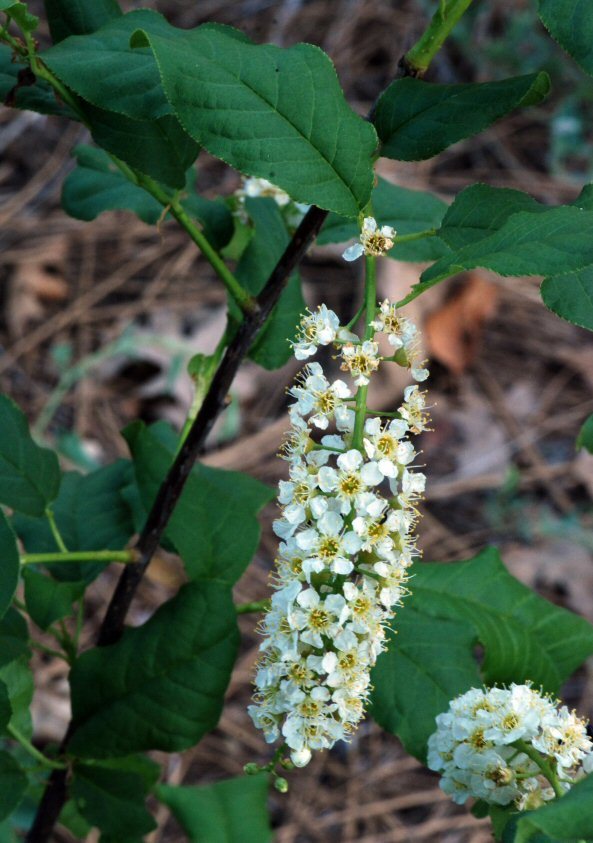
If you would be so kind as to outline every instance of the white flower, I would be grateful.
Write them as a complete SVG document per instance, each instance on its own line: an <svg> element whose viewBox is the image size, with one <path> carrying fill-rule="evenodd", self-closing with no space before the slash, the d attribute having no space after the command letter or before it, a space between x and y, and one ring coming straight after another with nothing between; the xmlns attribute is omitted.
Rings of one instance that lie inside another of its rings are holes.
<svg viewBox="0 0 593 843"><path fill-rule="evenodd" d="M393 247L393 243L396 233L395 229L390 226L385 225L379 228L375 219L371 217L365 217L363 223L360 238L360 242L349 247L345 250L342 256L345 260L350 262L356 260L364 254L374 256L382 256Z"/></svg>
<svg viewBox="0 0 593 843"><path fill-rule="evenodd" d="M361 453L354 448L337 457L338 470L329 466L320 467L318 481L320 489L326 493L332 493L340 504L340 513L348 514L360 496L370 487L375 486L382 482L383 476L379 470L377 463L371 461L366 463Z"/></svg>
<svg viewBox="0 0 593 843"><path fill-rule="evenodd" d="M404 402L400 410L401 417L408 422L409 428L413 433L419 433L428 429L429 418L425 403L425 393L419 389L417 385L412 385L405 388L404 393Z"/></svg>
<svg viewBox="0 0 593 843"><path fill-rule="evenodd" d="M341 380L336 380L331 384L326 377L319 363L311 363L305 369L296 385L291 388L288 393L298 400L292 409L304 416L309 416L309 422L321 429L326 429L330 420L345 415L340 412L344 407L343 401L351 397L351 392L347 385Z"/></svg>
<svg viewBox="0 0 593 843"><path fill-rule="evenodd" d="M313 573L320 573L325 570L329 570L336 574L348 575L353 569L352 557L360 550L361 542L358 536L352 531L342 532L344 524L342 517L337 512L329 511L322 515L316 523L316 527L298 533L296 537L297 545L307 554L303 562L303 569L308 581Z"/></svg>
<svg viewBox="0 0 593 843"><path fill-rule="evenodd" d="M315 311L310 313L302 319L299 327L298 338L293 344L294 353L297 360L304 360L316 353L318 346L330 345L336 338L339 327L339 319L335 313L322 304Z"/></svg>
<svg viewBox="0 0 593 843"><path fill-rule="evenodd" d="M361 344L346 343L342 348L342 362L341 369L350 373L356 385L361 386L367 385L373 372L377 370L381 359L378 355L378 344L370 340L366 340Z"/></svg>
<svg viewBox="0 0 593 843"><path fill-rule="evenodd" d="M291 200L290 196L284 191L273 184L264 178L250 177L244 179L240 189L236 191L235 195L244 200L245 197L255 198L264 197L273 198L280 208L286 206Z"/></svg>

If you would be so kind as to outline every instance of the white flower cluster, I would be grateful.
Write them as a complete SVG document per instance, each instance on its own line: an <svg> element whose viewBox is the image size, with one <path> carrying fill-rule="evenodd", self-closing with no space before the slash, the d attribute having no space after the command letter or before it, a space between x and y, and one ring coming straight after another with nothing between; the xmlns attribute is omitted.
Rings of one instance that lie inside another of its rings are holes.
<svg viewBox="0 0 593 843"><path fill-rule="evenodd" d="M290 430L282 453L289 463L289 480L280 482L279 501L283 512L273 527L281 540L275 577L276 590L260 628L264 636L255 682L257 691L249 710L255 725L263 730L268 743L282 737L296 766L306 765L313 750L331 747L338 739L347 739L363 716L370 687L370 670L385 645L385 629L405 591L405 585L416 548L413 531L417 518L416 502L424 490L425 476L410 469L417 454L407 436L425 429L428 419L422 391L415 385L407 387L398 415L385 423L380 417L367 418L363 427L355 425L354 392L344 380L329 380L318 362L308 362L291 389ZM320 346L335 345L355 385L365 386L380 360L374 334L377 329L396 337L395 323L379 324L385 305L371 324L365 341L340 326L338 316L323 305L303 318L294 351L297 360L308 360ZM397 343L406 349L411 327L405 320Z"/></svg>
<svg viewBox="0 0 593 843"><path fill-rule="evenodd" d="M273 199L282 211L288 226L292 228L297 228L310 206L306 204L295 202L287 193L264 178L249 177L243 178L241 187L234 194L239 200L239 212L243 219L248 219L244 207L246 198L268 197Z"/></svg>
<svg viewBox="0 0 593 843"><path fill-rule="evenodd" d="M520 810L531 810L556 796L551 784L542 772L549 769L563 790L567 790L577 778L593 769L593 745L586 732L586 722L564 706L532 688L530 684L512 685L508 688L472 689L451 702L449 710L436 718L437 730L428 740L428 767L443 774L439 785L456 803L463 804L470 796L498 805L513 805Z"/></svg>

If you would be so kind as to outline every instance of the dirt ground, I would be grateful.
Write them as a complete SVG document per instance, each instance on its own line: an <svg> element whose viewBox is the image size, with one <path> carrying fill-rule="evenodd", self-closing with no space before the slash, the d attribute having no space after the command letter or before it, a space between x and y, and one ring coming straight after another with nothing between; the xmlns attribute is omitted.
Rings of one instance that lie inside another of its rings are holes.
<svg viewBox="0 0 593 843"><path fill-rule="evenodd" d="M0 110L0 329L2 386L27 412L39 437L60 449L66 467L91 467L127 454L119 430L135 417L181 424L191 396L185 365L192 353L211 350L224 323L224 293L210 268L172 222L153 230L128 213L110 213L89 224L67 218L60 208L60 186L72 165L70 149L86 139L84 131L53 118ZM593 408L593 335L561 321L541 304L537 279L503 279L478 271L442 284L411 306L411 314L422 324L431 367L430 391L434 430L423 435L421 446L429 482L420 534L425 561L467 559L490 543L498 546L510 571L542 595L593 620L593 457L574 449L576 433ZM576 69L557 70L564 60L534 23L533 10L521 0L481 6L435 62L429 78L439 82L476 81L532 70L541 61L552 70L556 87L549 104L510 117L474 139L460 143L435 160L412 165L387 162L381 173L405 186L430 190L447 199L474 180L523 189L549 204L572 200L590 171L586 131L582 147L558 147L566 91L579 115L587 108L587 88L574 105ZM270 797L277 843L392 843L409 840L482 843L491 839L488 824L449 802L438 788L437 778L404 753L397 740L367 721L351 742L317 756L309 767L290 776L290 794ZM287 45L303 40L319 44L333 58L350 103L362 114L395 72L399 57L420 33L433 2L409 0L201 0L122 4L127 8L154 7L182 27L213 19L239 26L258 40ZM206 462L245 471L271 484L283 476L286 465L275 457L286 422L285 386L297 368L268 373L248 363L235 380L232 405L211 434ZM245 713L257 643L252 616L242 617L243 647L219 727L194 750L164 759L166 779L172 783L204 783L240 773L245 762L265 758L266 747ZM350 314L361 292L357 267L343 266L337 249L312 250L303 267L306 299ZM38 660L34 713L41 741L59 740L69 716L66 673L62 663ZM182 581L181 568L163 554L154 561L129 620L139 623ZM271 506L264 512L264 535L255 562L237 587L237 601L260 599L268 594L267 577L275 554ZM234 191L238 177L222 164L204 155L200 160L200 185L206 196ZM110 569L89 590L86 637L90 643L118 574ZM586 716L593 716L593 683L590 666L581 670L565 687L565 700ZM382 291L397 298L417 279L422 267L384 261ZM163 806L158 809L159 828L148 840L181 842L186 838ZM379 383L372 400L385 408L396 404L405 382L389 377ZM55 840L72 840L61 831Z"/></svg>

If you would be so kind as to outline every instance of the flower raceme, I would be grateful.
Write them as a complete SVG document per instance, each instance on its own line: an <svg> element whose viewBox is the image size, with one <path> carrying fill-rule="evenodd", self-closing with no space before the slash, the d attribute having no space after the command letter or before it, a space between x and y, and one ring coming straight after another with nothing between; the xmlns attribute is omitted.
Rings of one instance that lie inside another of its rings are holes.
<svg viewBox="0 0 593 843"><path fill-rule="evenodd" d="M406 590L409 568L416 553L414 529L418 517L416 504L424 489L424 475L411 468L417 454L408 436L426 429L427 419L423 392L416 386L407 387L398 417L384 422L379 414L357 422L356 387L366 386L380 362L375 333L385 333L392 347L403 353L399 361L423 380L428 373L417 361L417 332L412 323L395 313L395 307L386 301L368 318L370 339L363 340L341 325L336 314L323 305L303 318L293 352L298 360L308 361L321 346L334 346L353 384L329 379L318 362L307 362L288 393L293 402L289 408L290 428L282 452L289 465L289 479L279 482L280 517L273 524L280 541L275 574L275 592L261 626L263 637L255 680L256 692L249 713L270 743L282 738L296 766L306 765L313 751L331 747L338 740L348 739L363 716L370 689L370 671L385 644L385 629Z"/></svg>
<svg viewBox="0 0 593 843"><path fill-rule="evenodd" d="M449 710L436 718L437 730L428 740L428 767L441 773L440 787L461 805L471 796L496 805L512 805L520 810L532 810L565 791L584 774L593 770L593 745L586 732L586 721L552 699L533 689L530 684L512 685L508 688L471 689L450 703Z"/></svg>

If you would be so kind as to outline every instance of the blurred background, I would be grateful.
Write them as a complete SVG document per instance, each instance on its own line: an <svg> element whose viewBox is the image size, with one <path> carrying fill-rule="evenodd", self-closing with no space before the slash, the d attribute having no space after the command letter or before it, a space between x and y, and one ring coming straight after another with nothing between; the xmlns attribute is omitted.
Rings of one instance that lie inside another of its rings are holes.
<svg viewBox="0 0 593 843"><path fill-rule="evenodd" d="M76 143L89 141L84 130L60 120L6 109L0 110L0 329L2 386L27 412L37 436L59 449L65 466L85 470L128 454L118 431L136 417L181 425L192 396L185 366L192 354L211 351L224 327L225 294L211 269L172 221L151 229L129 213L110 213L89 224L68 218L60 208L60 184L73 166L70 151ZM420 446L429 482L420 531L425 560L467 559L488 544L497 544L510 571L545 597L593 620L593 458L573 445L581 424L593 410L593 336L548 312L539 300L538 279L502 279L478 270L441 284L408 308L421 325L431 366L430 390L434 430L423 435ZM552 75L552 95L542 106L513 114L474 139L458 143L436 159L418 164L386 163L379 172L402 186L435 192L447 201L473 181L525 190L547 204L572 201L593 169L593 83L550 39L537 19L535 1L477 0L433 63L427 78L441 83L482 81L544 69ZM393 843L412 840L483 843L491 839L487 823L452 805L438 789L437 780L369 720L350 742L317 756L308 768L290 776L290 794L272 796L272 819L278 843ZM422 32L437 0L152 0L121 3L127 9L150 6L183 28L214 20L238 26L256 40L286 45L308 40L329 52L351 105L362 115L395 74L399 58ZM209 439L207 463L245 471L271 484L284 475L286 465L275 457L287 421L285 388L297 365L270 374L250 363L244 365L232 389L232 402ZM219 727L194 750L162 759L170 783L204 783L240 773L245 762L266 758L266 747L245 713L258 641L252 616L242 617L243 647ZM341 262L339 248L313 249L302 268L308 304L324 302L348 319L360 298L360 267ZM45 741L60 739L69 716L65 665L37 656L36 733ZM182 569L164 554L153 561L129 621L139 623L182 581ZM236 589L239 602L265 597L275 547L272 506L263 513L263 541L254 563ZM238 187L238 175L204 154L199 159L199 189L207 196L230 193ZM86 637L90 643L118 574L110 569L89 590ZM423 267L384 260L381 291L400 299ZM592 672L583 669L568 683L563 697L583 715L593 716ZM378 384L371 403L388 409L397 404L407 380L388 372ZM183 833L163 807L158 809L159 828L148 841L184 841ZM41 3L31 2L31 10L42 14Z"/></svg>

